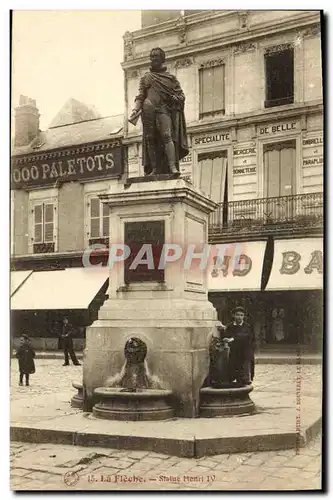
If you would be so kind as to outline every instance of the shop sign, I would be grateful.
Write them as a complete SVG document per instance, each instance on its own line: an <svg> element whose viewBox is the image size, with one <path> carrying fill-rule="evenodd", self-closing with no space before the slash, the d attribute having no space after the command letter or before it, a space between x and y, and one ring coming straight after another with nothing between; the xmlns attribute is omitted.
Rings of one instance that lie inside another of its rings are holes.
<svg viewBox="0 0 333 500"><path fill-rule="evenodd" d="M302 143L304 147L303 154L303 166L315 166L323 164L323 158L322 154L323 148L323 137L313 137L309 138L303 139Z"/></svg>
<svg viewBox="0 0 333 500"><path fill-rule="evenodd" d="M323 157L318 157L320 158L311 158L303 159L303 165L306 166L311 166L322 165L323 163Z"/></svg>
<svg viewBox="0 0 333 500"><path fill-rule="evenodd" d="M301 262L302 255L294 250L290 250L282 253L282 260L280 270L280 274L284 274L293 275L297 273L301 270ZM316 270L319 274L323 274L323 251L319 250L312 251L308 262L304 266L304 273L311 274Z"/></svg>
<svg viewBox="0 0 333 500"><path fill-rule="evenodd" d="M259 126L258 129L258 135L262 136L269 135L273 135L283 133L294 132L300 129L300 123L296 121L291 121L289 122L283 122L269 125Z"/></svg>
<svg viewBox="0 0 333 500"><path fill-rule="evenodd" d="M215 143L219 143L227 141L230 141L230 133L219 133L215 134L195 137L194 138L194 144L197 145L201 145Z"/></svg>
<svg viewBox="0 0 333 500"><path fill-rule="evenodd" d="M81 154L71 158L64 157L55 161L42 159L29 163L19 164L15 163L12 167L11 172L11 189L17 189L35 186L41 186L53 184L57 181L65 182L81 180L116 177L121 176L123 169L122 152L122 148L120 147L111 147L101 152L89 152Z"/></svg>
<svg viewBox="0 0 333 500"><path fill-rule="evenodd" d="M321 137L315 137L313 138L307 139L303 139L303 146L311 146L322 145L323 143L323 138Z"/></svg>
<svg viewBox="0 0 333 500"><path fill-rule="evenodd" d="M274 243L274 258L272 268L266 290L294 290L321 289L323 285L323 240L320 238L305 238L301 239L277 240Z"/></svg>
<svg viewBox="0 0 333 500"><path fill-rule="evenodd" d="M247 147L249 148L245 148L235 149L234 152L234 156L243 155L241 156L252 155L256 155L257 151L256 147Z"/></svg>
<svg viewBox="0 0 333 500"><path fill-rule="evenodd" d="M180 164L182 165L183 164L192 163L192 154L190 151L189 154L180 160Z"/></svg>
<svg viewBox="0 0 333 500"><path fill-rule="evenodd" d="M208 287L209 291L215 291L260 290L261 286L262 267L266 245L266 241L259 241L255 242L246 242L215 245L217 255L214 259L208 277Z"/></svg>
<svg viewBox="0 0 333 500"><path fill-rule="evenodd" d="M252 166L250 167L246 167L234 168L233 171L234 176L237 175L243 175L256 173L256 166Z"/></svg>

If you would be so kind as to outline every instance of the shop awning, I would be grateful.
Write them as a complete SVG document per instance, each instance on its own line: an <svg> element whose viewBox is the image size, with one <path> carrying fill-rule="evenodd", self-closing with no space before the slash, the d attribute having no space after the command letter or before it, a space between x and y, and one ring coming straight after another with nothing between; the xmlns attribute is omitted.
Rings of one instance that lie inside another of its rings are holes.
<svg viewBox="0 0 333 500"><path fill-rule="evenodd" d="M274 243L274 257L273 264L268 283L265 290L267 291L290 290L313 290L323 288L323 240L320 238L304 238L300 239L276 240Z"/></svg>
<svg viewBox="0 0 333 500"><path fill-rule="evenodd" d="M32 273L34 271L30 270L25 270L23 271L12 271L10 274L10 291L11 297L18 289L28 278Z"/></svg>
<svg viewBox="0 0 333 500"><path fill-rule="evenodd" d="M64 270L33 272L29 278L13 296L11 302L11 310L44 310L67 309L87 309L94 298L105 283L109 276L109 267L95 267L93 268L72 268Z"/></svg>
<svg viewBox="0 0 333 500"><path fill-rule="evenodd" d="M208 292L214 292L241 291L260 291L261 285L263 262L266 245L266 241L257 241L255 242L245 242L216 245L220 250L220 262L213 264L208 275Z"/></svg>

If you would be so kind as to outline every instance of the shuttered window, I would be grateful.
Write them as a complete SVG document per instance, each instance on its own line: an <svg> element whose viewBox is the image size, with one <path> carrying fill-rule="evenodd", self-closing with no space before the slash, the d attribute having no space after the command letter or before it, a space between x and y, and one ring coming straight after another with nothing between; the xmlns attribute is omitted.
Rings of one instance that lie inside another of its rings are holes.
<svg viewBox="0 0 333 500"><path fill-rule="evenodd" d="M34 214L34 243L46 243L53 242L54 238L54 204L50 203L43 203L35 206L33 210Z"/></svg>
<svg viewBox="0 0 333 500"><path fill-rule="evenodd" d="M295 186L296 149L296 142L294 140L277 143L268 144L264 146L264 168L266 197L273 197L288 196L294 194Z"/></svg>
<svg viewBox="0 0 333 500"><path fill-rule="evenodd" d="M201 68L199 71L200 93L200 118L205 116L219 114L224 114L225 110L225 65L220 65L215 67Z"/></svg>
<svg viewBox="0 0 333 500"><path fill-rule="evenodd" d="M215 202L220 203L224 201L224 197L226 186L227 160L225 151L209 153L199 155L198 160L198 183L201 190Z"/></svg>
<svg viewBox="0 0 333 500"><path fill-rule="evenodd" d="M98 197L93 197L88 201L89 213L89 244L98 243L104 244L108 246L109 242L109 209L108 205L102 203Z"/></svg>
<svg viewBox="0 0 333 500"><path fill-rule="evenodd" d="M265 194L267 198L266 205L264 212L265 217L272 222L286 220L293 220L296 207L293 195L295 191L296 146L295 140L280 142L264 145L264 170Z"/></svg>
<svg viewBox="0 0 333 500"><path fill-rule="evenodd" d="M52 203L46 202L44 203L36 204L32 210L33 214L33 249L34 253L43 253L54 252L55 245L54 244L55 236L54 231L55 205Z"/></svg>

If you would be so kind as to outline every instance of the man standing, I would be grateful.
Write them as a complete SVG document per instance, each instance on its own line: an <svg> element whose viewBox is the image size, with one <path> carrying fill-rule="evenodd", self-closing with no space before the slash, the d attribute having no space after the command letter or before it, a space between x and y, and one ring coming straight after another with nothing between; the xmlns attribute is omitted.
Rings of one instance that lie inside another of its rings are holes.
<svg viewBox="0 0 333 500"><path fill-rule="evenodd" d="M61 336L60 338L61 346L64 352L65 360L63 366L69 366L69 354L73 363L73 364L79 366L80 364L75 354L73 345L72 332L72 328L69 322L67 317L64 317L63 322Z"/></svg>
<svg viewBox="0 0 333 500"><path fill-rule="evenodd" d="M179 161L189 153L187 138L184 110L185 96L178 81L175 76L170 74L164 65L165 59L165 52L160 48L153 48L150 54L151 65L150 71L145 73L140 81L138 94L135 99L134 108L129 118L129 122L135 126L141 114L143 125L143 162L145 175L168 174L179 174Z"/></svg>
<svg viewBox="0 0 333 500"><path fill-rule="evenodd" d="M231 384L235 379L236 382L243 386L250 384L254 376L254 356L255 340L253 331L249 324L244 321L245 315L245 311L243 307L239 306L233 310L233 321L227 325L225 336L230 337L234 339L230 346L229 369L230 378L229 379Z"/></svg>

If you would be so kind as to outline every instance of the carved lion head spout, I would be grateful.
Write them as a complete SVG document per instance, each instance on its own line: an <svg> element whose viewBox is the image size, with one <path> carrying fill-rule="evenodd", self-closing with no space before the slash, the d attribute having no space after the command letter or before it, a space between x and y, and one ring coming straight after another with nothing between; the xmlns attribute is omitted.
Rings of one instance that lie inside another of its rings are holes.
<svg viewBox="0 0 333 500"><path fill-rule="evenodd" d="M124 353L128 364L136 364L143 363L146 357L147 353L147 345L140 339L136 337L132 337L125 343Z"/></svg>
<svg viewBox="0 0 333 500"><path fill-rule="evenodd" d="M120 387L123 391L132 392L141 391L145 389L158 389L162 388L161 384L158 378L149 373L148 366L146 361L147 349L146 343L137 337L132 337L126 341L124 349L125 362L120 372L106 381L106 386L111 387Z"/></svg>

